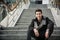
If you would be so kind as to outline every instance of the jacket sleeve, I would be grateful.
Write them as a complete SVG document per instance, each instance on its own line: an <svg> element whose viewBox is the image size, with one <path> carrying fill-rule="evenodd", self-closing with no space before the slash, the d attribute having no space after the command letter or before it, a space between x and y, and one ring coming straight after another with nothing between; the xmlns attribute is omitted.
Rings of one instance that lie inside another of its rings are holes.
<svg viewBox="0 0 60 40"><path fill-rule="evenodd" d="M34 19L32 19L31 24L30 22L29 29L30 31L33 30L34 26Z"/></svg>
<svg viewBox="0 0 60 40"><path fill-rule="evenodd" d="M48 17L47 20L47 29L49 29L49 37L52 33L54 28L54 22L52 22Z"/></svg>

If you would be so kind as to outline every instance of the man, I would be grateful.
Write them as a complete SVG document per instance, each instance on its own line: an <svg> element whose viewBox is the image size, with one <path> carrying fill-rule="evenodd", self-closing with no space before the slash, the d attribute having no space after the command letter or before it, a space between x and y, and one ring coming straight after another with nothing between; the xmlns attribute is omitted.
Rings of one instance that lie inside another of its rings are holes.
<svg viewBox="0 0 60 40"><path fill-rule="evenodd" d="M31 40L31 37L33 37L37 40L48 40L48 39L52 33L53 32L54 24L48 17L44 17L42 14L42 10L41 9L37 9L35 12L36 18L34 19L32 19L32 21L29 27L28 33L27 36L27 40Z"/></svg>

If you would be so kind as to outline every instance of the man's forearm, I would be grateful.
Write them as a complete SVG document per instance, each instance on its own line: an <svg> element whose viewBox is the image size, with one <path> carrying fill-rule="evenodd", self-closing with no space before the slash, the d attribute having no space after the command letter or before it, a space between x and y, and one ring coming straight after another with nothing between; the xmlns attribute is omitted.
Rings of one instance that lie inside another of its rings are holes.
<svg viewBox="0 0 60 40"><path fill-rule="evenodd" d="M49 29L47 29L45 33L45 38L48 38L49 36Z"/></svg>

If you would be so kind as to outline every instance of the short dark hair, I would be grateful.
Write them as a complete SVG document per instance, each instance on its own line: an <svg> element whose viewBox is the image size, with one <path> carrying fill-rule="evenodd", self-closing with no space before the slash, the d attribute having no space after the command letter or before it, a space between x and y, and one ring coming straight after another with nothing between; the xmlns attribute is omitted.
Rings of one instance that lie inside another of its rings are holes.
<svg viewBox="0 0 60 40"><path fill-rule="evenodd" d="M36 13L37 12L41 12L42 14L42 10L41 9L37 9L36 11L35 9L35 15Z"/></svg>

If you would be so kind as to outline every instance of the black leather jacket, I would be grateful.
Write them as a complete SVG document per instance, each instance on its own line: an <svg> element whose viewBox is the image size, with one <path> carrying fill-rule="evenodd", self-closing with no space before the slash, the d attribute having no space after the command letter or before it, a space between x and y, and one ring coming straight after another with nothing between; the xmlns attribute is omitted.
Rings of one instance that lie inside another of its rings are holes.
<svg viewBox="0 0 60 40"><path fill-rule="evenodd" d="M36 26L35 26L37 23L37 27L37 28L40 33L44 31L45 32L48 28L49 30L49 35L53 32L54 26L54 24L48 17L42 16L42 18L41 22L38 22L37 18L33 19L32 20L31 24L29 26L29 30L31 30L32 31ZM36 23L36 24L35 24L35 23Z"/></svg>

